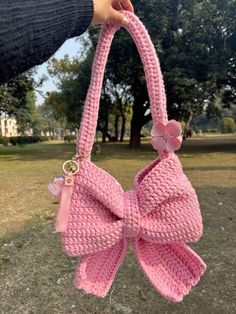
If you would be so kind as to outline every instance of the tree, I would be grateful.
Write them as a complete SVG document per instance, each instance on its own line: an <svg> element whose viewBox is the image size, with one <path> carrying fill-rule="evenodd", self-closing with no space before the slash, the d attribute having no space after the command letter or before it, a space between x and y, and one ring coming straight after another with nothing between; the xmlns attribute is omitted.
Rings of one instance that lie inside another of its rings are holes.
<svg viewBox="0 0 236 314"><path fill-rule="evenodd" d="M30 72L21 75L5 84L0 86L0 112L3 112L9 115L12 115L16 114L18 109L22 109L23 107L27 106L27 96L28 92L32 92L34 89L34 81L32 77L32 73Z"/></svg>
<svg viewBox="0 0 236 314"><path fill-rule="evenodd" d="M58 82L57 85L59 92L49 94L49 100L51 104L54 103L53 107L56 112L66 117L67 121L74 124L78 126L81 119L83 106L90 80L91 67L92 57L92 52L91 50L83 61L82 61L75 58L71 59L67 56L60 60L53 59L49 66L49 74L56 77Z"/></svg>
<svg viewBox="0 0 236 314"><path fill-rule="evenodd" d="M24 135L25 134L33 127L35 113L36 111L36 97L34 91L28 91L25 98L24 102L16 111L14 115L17 121L18 131L19 133Z"/></svg>
<svg viewBox="0 0 236 314"><path fill-rule="evenodd" d="M226 117L222 119L222 129L223 133L234 133L236 129L236 127L235 122L233 118L228 118Z"/></svg>
<svg viewBox="0 0 236 314"><path fill-rule="evenodd" d="M60 117L55 116L55 113L52 107L50 107L45 101L45 103L37 107L35 112L32 129L33 128L34 135L41 135L42 132L47 133L54 136L58 135L58 134L57 130L61 128L64 129L67 127L66 120Z"/></svg>
<svg viewBox="0 0 236 314"><path fill-rule="evenodd" d="M37 82L34 80L33 75L34 71L32 70L20 75L6 84L0 86L0 113L3 113L7 116L16 118L18 127L18 131L20 134L24 134L31 129L34 121L34 117L36 110L36 100L35 91L42 83L44 79L43 78Z"/></svg>
<svg viewBox="0 0 236 314"><path fill-rule="evenodd" d="M44 109L50 111L50 115L53 116L54 119L58 121L66 119L66 117L68 117L67 109L67 105L64 99L64 97L62 93L60 92L52 92L48 93L44 103Z"/></svg>
<svg viewBox="0 0 236 314"><path fill-rule="evenodd" d="M236 2L228 0L214 0L210 1L202 0L161 0L157 2L152 0L133 0L136 13L146 25L159 56L164 77L168 103L168 111L169 117L185 122L186 132L191 122L192 118L208 108L208 112L213 116L218 109L215 103L220 96L224 105L229 104L235 99L236 73L235 63L236 59L235 33L236 29L234 12L236 8ZM121 86L123 90L127 89L126 95L122 102L124 106L132 104L133 113L132 117L130 147L140 147L140 136L142 128L151 118L149 111L149 100L143 70L137 50L129 35L122 29L116 36L112 45L104 80L104 90L108 91L109 95L103 93L101 100L100 115L100 122L106 127L108 118L116 109L115 128L115 137L117 138L118 113L120 104L120 99L112 96L109 87ZM86 46L88 52L85 58L81 60L74 60L68 64L68 59L55 65L61 72L56 74L60 81L59 88L67 108L66 113L67 119L79 122L90 78L90 70L95 44L97 40L97 30L92 30L89 34L89 42Z"/></svg>
<svg viewBox="0 0 236 314"><path fill-rule="evenodd" d="M79 126L82 115L82 111L90 80L91 64L94 52L92 48L84 60L73 59L71 60L66 56L61 60L53 59L50 65L49 70L50 75L56 76L59 82L58 85L59 92L53 92L49 94L47 99L46 104L51 106L59 116L66 117L69 122ZM101 98L97 128L102 134L103 142L105 142L108 137L109 142L117 138L108 132L110 118L114 115L118 120L121 116L123 122L122 127L125 128L125 112L124 105L119 105L117 111L114 107L115 102L121 102L120 96L117 90L120 86L111 86L109 80L107 80L102 89ZM123 139L123 134L120 138Z"/></svg>

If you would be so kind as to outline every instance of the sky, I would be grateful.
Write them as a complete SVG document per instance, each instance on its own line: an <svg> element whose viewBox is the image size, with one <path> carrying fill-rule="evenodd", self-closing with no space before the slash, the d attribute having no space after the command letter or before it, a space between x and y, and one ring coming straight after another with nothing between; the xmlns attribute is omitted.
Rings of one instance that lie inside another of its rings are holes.
<svg viewBox="0 0 236 314"><path fill-rule="evenodd" d="M68 39L63 45L55 54L54 57L58 58L56 59L61 59L66 54L67 54L71 57L75 57L78 52L81 46L79 42L74 39ZM38 66L36 75L35 76L36 80L44 74L46 74L48 77L48 79L39 90L41 90L45 95L47 91L48 92L57 90L54 80L48 76L47 74L47 62L45 62L45 63L39 66ZM37 99L37 105L39 105L43 103L44 99L39 93L36 93Z"/></svg>

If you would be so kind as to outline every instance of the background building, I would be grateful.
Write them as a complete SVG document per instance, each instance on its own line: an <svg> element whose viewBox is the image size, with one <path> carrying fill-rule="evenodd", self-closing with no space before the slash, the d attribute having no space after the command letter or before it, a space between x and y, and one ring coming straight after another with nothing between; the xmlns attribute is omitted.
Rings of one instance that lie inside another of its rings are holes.
<svg viewBox="0 0 236 314"><path fill-rule="evenodd" d="M11 118L2 116L0 118L0 136L4 136L9 137L14 136L18 136L17 127L17 123L15 118Z"/></svg>

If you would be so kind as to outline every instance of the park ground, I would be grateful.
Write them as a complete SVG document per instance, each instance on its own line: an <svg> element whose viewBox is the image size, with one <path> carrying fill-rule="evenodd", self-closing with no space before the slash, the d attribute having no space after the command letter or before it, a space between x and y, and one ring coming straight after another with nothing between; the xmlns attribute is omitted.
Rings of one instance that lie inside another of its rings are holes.
<svg viewBox="0 0 236 314"><path fill-rule="evenodd" d="M29 313L51 314L55 313L98 314L114 313L155 314L167 314L171 313L186 314L209 314L236 313L236 198L236 137L230 136L187 140L178 154L188 177L197 191L202 211L204 226L204 234L199 242L190 246L203 258L208 266L207 271L198 284L182 303L171 303L156 294L143 274L138 267L131 249L117 275L109 295L101 299L88 295L74 288L72 284L76 260L65 255L60 246L59 235L54 232L54 220L58 204L54 198L47 193L47 182L60 173L62 163L71 157L74 151L74 145L54 142L29 145L24 147L0 147L0 310L0 314ZM126 144L108 144L103 146L101 155L92 157L96 164L115 176L126 190L131 187L134 175L156 156L149 144L144 142L141 149L133 150L128 148Z"/></svg>

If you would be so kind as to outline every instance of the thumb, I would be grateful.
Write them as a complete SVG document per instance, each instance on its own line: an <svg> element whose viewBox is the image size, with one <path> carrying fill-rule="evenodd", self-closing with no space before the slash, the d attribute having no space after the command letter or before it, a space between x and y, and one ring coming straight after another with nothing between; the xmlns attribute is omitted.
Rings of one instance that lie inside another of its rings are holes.
<svg viewBox="0 0 236 314"><path fill-rule="evenodd" d="M129 23L128 22L128 20L126 16L119 11L114 9L115 8L111 8L110 17L111 20L118 23L123 24Z"/></svg>

